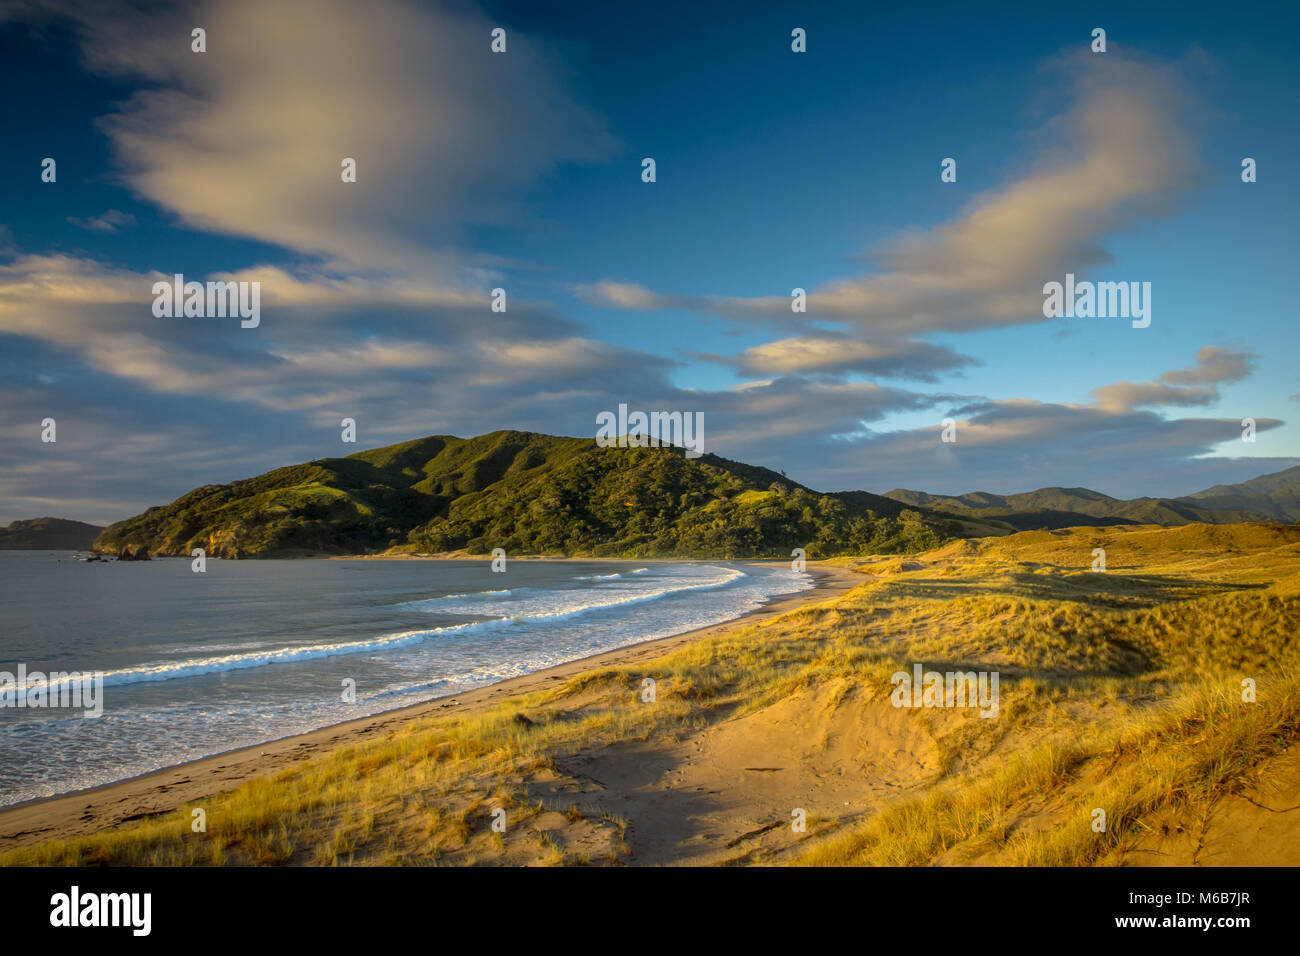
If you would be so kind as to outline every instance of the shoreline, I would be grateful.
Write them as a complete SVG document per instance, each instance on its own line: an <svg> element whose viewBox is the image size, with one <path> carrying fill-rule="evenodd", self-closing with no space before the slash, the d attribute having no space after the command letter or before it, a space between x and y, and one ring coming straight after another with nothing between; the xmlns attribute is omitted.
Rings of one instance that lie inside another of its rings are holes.
<svg viewBox="0 0 1300 956"><path fill-rule="evenodd" d="M192 802L231 790L249 780L264 777L336 749L372 741L409 723L453 709L462 714L484 709L508 698L532 693L590 670L629 664L654 658L700 640L784 614L799 607L837 597L865 580L862 575L843 567L808 564L807 572L815 578L812 588L771 599L761 607L733 619L666 637L646 640L490 684L465 693L439 697L262 743L214 754L114 782L52 796L37 798L0 808L0 851L45 841L91 834L142 818L165 813ZM745 565L787 563L783 561L743 561ZM401 556L396 560L421 560ZM448 560L428 556L424 560Z"/></svg>

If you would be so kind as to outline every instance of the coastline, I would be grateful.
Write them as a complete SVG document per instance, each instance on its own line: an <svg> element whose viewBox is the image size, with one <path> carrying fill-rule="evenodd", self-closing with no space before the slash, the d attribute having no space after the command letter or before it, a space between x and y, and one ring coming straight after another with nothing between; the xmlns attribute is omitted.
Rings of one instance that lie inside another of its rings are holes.
<svg viewBox="0 0 1300 956"><path fill-rule="evenodd" d="M815 578L813 588L772 599L762 607L729 621L622 647L488 685L466 693L437 698L263 743L197 759L100 786L32 800L0 808L0 850L95 833L142 818L171 811L183 805L233 789L247 781L267 776L331 751L380 738L406 724L453 709L466 714L492 706L509 697L529 694L587 671L653 659L694 642L783 614L800 607L837 597L863 581L861 575L845 567L809 564L806 571ZM786 562L745 561L750 565ZM400 557L396 560L420 560L413 557Z"/></svg>

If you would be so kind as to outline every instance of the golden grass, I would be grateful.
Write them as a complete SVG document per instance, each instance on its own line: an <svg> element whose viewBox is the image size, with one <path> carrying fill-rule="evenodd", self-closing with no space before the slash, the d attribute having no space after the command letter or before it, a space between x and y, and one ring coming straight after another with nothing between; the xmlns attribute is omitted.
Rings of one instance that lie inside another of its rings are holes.
<svg viewBox="0 0 1300 956"><path fill-rule="evenodd" d="M942 862L993 862L1015 865L1084 865L1108 862L1130 847L1147 815L1170 808L1194 820L1217 798L1231 791L1261 760L1283 751L1300 736L1300 674L1291 670L1263 683L1257 703L1244 703L1238 687L1205 683L1166 708L1129 721L1118 731L1084 734L1071 741L1052 740L973 782L967 779L938 787L923 797L886 808L866 825L823 841L795 859L796 866L930 865L957 848L957 857ZM1034 803L1046 804L1053 826L1014 829ZM1104 829L1093 828L1097 809L1105 811Z"/></svg>

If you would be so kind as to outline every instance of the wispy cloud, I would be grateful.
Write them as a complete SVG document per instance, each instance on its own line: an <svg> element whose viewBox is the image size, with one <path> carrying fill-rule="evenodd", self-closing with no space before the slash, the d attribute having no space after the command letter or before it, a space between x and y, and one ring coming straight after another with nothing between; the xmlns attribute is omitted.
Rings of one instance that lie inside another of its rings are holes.
<svg viewBox="0 0 1300 956"><path fill-rule="evenodd" d="M87 67L96 72L149 83L101 122L129 187L198 229L261 240L322 259L341 269L365 268L434 275L451 286L473 276L455 247L466 223L498 222L523 212L511 195L564 163L606 156L614 142L599 116L575 100L553 63L524 32L511 30L508 55L492 55L488 45L494 21L464 5L433 8L404 0L372 0L363 6L343 0L214 0L183 8L151 3L91 5L56 0L40 6L18 4L10 16L63 15L79 26ZM196 24L207 31L207 53L192 53L187 38ZM357 182L344 184L339 178L344 157L357 161Z"/></svg>
<svg viewBox="0 0 1300 956"><path fill-rule="evenodd" d="M968 213L936 227L897 234L875 251L878 272L824 284L808 292L806 316L792 318L789 294L749 298L665 295L629 282L603 281L582 286L576 291L585 301L623 309L691 308L719 313L741 321L789 322L834 319L865 335L918 335L939 331L959 332L1042 321L1042 285L1069 272L1081 274L1111 261L1103 240L1148 218L1171 212L1177 199L1197 181L1199 170L1189 116L1192 106L1179 90L1176 67L1146 63L1113 52L1101 57L1085 54L1065 57L1053 66L1073 82L1075 100L1041 134L1055 145L1041 150L1025 175L1005 187L978 195Z"/></svg>
<svg viewBox="0 0 1300 956"><path fill-rule="evenodd" d="M1092 393L1100 407L1121 412L1144 406L1200 406L1212 404L1220 398L1218 385L1242 380L1252 372L1255 356L1251 353L1214 346L1207 346L1198 351L1195 366L1164 372L1157 381L1139 382L1118 382L1096 388Z"/></svg>
<svg viewBox="0 0 1300 956"><path fill-rule="evenodd" d="M930 382L936 381L939 373L975 364L974 360L947 347L913 340L891 340L868 342L847 335L825 334L786 338L754 346L735 356L706 354L699 357L733 367L743 374L751 376L786 375L798 373L839 376L851 373L873 376L906 378Z"/></svg>
<svg viewBox="0 0 1300 956"><path fill-rule="evenodd" d="M110 233L116 233L120 227L134 225L136 220L133 215L114 209L110 209L100 215L84 218L70 216L66 217L68 222L88 231Z"/></svg>

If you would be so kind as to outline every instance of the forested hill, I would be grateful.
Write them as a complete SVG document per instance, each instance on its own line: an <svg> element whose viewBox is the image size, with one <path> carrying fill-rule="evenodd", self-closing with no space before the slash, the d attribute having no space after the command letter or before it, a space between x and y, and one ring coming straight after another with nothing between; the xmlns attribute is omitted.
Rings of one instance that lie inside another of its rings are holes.
<svg viewBox="0 0 1300 956"><path fill-rule="evenodd" d="M199 546L209 555L238 558L298 554L364 554L391 550L433 554L464 549L479 555L501 546L509 554L714 558L789 557L795 547L805 548L809 558L845 553L916 551L960 533L960 524L884 497L862 492L819 494L773 471L709 455L689 460L676 448L600 448L592 440L501 430L470 439L438 435L354 454L277 469L249 479L197 488L173 502L107 527L95 543L100 550L146 547L153 554L186 555Z"/></svg>

